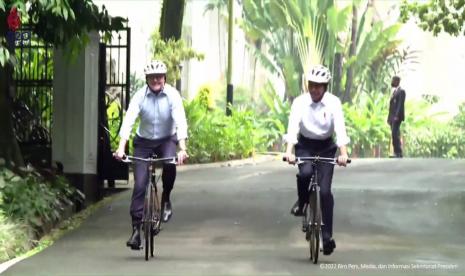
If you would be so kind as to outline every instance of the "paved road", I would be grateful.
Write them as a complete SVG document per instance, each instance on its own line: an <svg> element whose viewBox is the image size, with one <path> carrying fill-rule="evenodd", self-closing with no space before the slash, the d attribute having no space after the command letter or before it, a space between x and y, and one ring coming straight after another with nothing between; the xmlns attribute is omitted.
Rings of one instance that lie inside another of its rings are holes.
<svg viewBox="0 0 465 276"><path fill-rule="evenodd" d="M69 233L46 250L11 267L3 275L235 275L465 275L465 216L465 160L414 159L355 160L350 168L337 168L334 179L335 209L335 238L338 246L333 256L321 256L321 264L315 265L308 262L308 246L300 229L300 221L287 213L295 198L295 168L278 161L243 166L188 170L179 173L173 199L175 215L156 240L158 248L155 258L147 262L143 258L143 251L129 251L124 244L130 233L128 211L130 190L121 194L109 205L99 210L78 229Z"/></svg>

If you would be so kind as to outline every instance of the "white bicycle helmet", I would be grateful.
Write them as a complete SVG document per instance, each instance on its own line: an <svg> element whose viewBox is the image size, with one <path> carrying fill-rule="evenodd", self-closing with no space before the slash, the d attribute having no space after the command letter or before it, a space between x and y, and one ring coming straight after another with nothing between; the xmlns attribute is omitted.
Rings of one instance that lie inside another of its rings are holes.
<svg viewBox="0 0 465 276"><path fill-rule="evenodd" d="M157 60L153 60L144 67L144 71L145 75L156 74L166 74L167 72L167 68L165 64L161 61Z"/></svg>
<svg viewBox="0 0 465 276"><path fill-rule="evenodd" d="M329 69L324 66L320 65L316 65L308 72L307 77L307 81L310 81L316 83L328 83L331 79L331 74L329 70Z"/></svg>

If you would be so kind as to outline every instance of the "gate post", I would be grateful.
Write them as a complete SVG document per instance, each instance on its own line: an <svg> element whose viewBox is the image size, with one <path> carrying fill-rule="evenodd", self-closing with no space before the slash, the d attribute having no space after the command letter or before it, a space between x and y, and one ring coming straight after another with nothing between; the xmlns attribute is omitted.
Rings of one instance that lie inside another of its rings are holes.
<svg viewBox="0 0 465 276"><path fill-rule="evenodd" d="M96 31L89 34L90 40L86 48L82 50L77 59L71 64L63 57L64 49L56 49L54 57L53 105L52 152L52 160L62 163L65 174L75 187L82 191L86 195L85 205L97 201L99 197L97 170L97 126L96 122L98 117L98 79L99 35Z"/></svg>

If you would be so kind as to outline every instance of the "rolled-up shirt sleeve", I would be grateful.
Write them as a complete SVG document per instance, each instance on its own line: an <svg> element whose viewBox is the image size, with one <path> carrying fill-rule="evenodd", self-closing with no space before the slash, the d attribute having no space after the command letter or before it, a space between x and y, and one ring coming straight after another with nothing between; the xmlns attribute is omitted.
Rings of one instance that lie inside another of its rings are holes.
<svg viewBox="0 0 465 276"><path fill-rule="evenodd" d="M177 93L173 100L172 109L172 117L176 128L177 138L179 140L186 139L188 136L188 129L186 117L184 108L181 96Z"/></svg>
<svg viewBox="0 0 465 276"><path fill-rule="evenodd" d="M119 134L120 137L126 140L129 140L133 126L138 116L140 111L140 107L141 95L143 96L142 92L146 93L143 91L141 92L137 92L131 100L127 111L124 117L122 125Z"/></svg>
<svg viewBox="0 0 465 276"><path fill-rule="evenodd" d="M346 145L350 142L350 140L347 134L344 118L342 105L339 99L335 105L334 116L334 130L336 134L336 143L338 147Z"/></svg>
<svg viewBox="0 0 465 276"><path fill-rule="evenodd" d="M287 134L285 134L284 139L286 143L295 145L298 141L298 136L300 128L299 126L300 122L301 114L301 105L295 99L292 105L289 117Z"/></svg>

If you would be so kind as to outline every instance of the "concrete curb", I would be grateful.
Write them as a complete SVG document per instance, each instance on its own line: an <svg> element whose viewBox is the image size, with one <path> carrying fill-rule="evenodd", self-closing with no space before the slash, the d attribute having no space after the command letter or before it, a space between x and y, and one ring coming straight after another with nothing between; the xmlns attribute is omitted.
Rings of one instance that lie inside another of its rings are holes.
<svg viewBox="0 0 465 276"><path fill-rule="evenodd" d="M208 168L229 167L237 167L247 165L255 165L260 163L279 159L282 156L277 154L271 153L273 154L261 154L247 159L231 160L220 162L211 163L193 164L189 164L176 167L178 171L187 171L191 170Z"/></svg>
<svg viewBox="0 0 465 276"><path fill-rule="evenodd" d="M0 264L0 274L7 270L10 267L19 262L28 257L29 256L20 256L13 259L12 259Z"/></svg>

